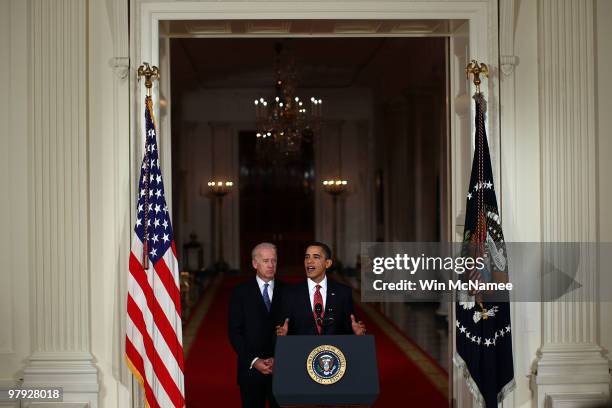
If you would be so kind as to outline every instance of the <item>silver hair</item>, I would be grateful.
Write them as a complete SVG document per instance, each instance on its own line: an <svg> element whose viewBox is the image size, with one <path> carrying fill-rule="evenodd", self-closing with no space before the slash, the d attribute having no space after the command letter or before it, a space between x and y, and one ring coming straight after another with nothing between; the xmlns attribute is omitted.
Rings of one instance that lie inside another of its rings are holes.
<svg viewBox="0 0 612 408"><path fill-rule="evenodd" d="M252 255L252 259L255 260L257 255L258 251L262 249L274 249L276 253L277 249L274 244L266 242L262 242L264 243L260 243L253 248L251 255Z"/></svg>

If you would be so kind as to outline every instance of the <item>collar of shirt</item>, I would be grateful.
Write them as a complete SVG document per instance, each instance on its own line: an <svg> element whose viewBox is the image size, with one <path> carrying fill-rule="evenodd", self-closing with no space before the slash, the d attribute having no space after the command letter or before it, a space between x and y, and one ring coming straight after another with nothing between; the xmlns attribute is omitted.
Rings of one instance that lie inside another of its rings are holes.
<svg viewBox="0 0 612 408"><path fill-rule="evenodd" d="M272 280L268 282L266 282L258 276L256 274L256 280L258 284L260 291L263 297L263 292L265 283L269 283L268 290L268 294L271 302L273 297L274 284L274 280Z"/></svg>
<svg viewBox="0 0 612 408"><path fill-rule="evenodd" d="M317 283L308 278L307 281L308 286L309 290L309 296L311 304L311 308L314 308L314 295L316 291L316 287ZM319 283L317 284L321 286L320 291L323 301L323 310L325 310L326 302L327 279L326 275L323 280Z"/></svg>

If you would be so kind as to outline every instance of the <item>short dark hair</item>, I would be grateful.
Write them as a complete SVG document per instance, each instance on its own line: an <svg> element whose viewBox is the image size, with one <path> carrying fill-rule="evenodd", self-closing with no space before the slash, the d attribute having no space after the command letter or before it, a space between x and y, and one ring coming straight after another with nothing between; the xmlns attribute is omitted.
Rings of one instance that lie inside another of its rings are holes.
<svg viewBox="0 0 612 408"><path fill-rule="evenodd" d="M328 245L324 243L317 241L313 241L309 243L308 244L306 248L311 247L311 246L320 247L323 251L324 252L327 259L332 259L332 252Z"/></svg>

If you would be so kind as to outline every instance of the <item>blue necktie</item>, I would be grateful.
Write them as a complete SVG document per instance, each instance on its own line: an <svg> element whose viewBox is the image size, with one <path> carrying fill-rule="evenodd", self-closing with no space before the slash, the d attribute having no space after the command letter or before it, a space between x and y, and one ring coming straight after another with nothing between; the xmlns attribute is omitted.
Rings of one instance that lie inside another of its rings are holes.
<svg viewBox="0 0 612 408"><path fill-rule="evenodd" d="M269 312L271 308L271 301L268 292L269 283L265 283L264 285L263 294L263 299L266 307L268 311Z"/></svg>

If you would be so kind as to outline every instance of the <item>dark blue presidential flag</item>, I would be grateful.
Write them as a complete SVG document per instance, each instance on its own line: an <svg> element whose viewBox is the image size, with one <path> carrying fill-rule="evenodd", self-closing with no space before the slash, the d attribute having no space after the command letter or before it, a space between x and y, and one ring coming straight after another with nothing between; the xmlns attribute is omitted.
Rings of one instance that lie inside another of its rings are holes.
<svg viewBox="0 0 612 408"><path fill-rule="evenodd" d="M456 347L455 362L463 373L470 389L480 404L488 408L497 406L514 386L514 380L510 312L510 303L500 298L499 293L492 297L487 291L467 291L458 293L458 298L455 305L456 315ZM480 256L484 258L485 269L471 271L468 278L473 281L486 282L508 282L507 254L501 225L493 180L493 175L485 127L486 103L482 94L478 92L474 97L476 104L475 126L476 124L475 148L467 197L464 237L464 253L469 252L471 256Z"/></svg>

